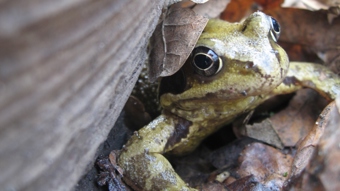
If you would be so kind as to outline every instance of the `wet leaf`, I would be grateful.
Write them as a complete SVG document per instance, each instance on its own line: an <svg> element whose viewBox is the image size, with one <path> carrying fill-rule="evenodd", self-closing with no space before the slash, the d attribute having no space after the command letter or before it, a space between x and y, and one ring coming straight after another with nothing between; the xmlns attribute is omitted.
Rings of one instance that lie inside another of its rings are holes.
<svg viewBox="0 0 340 191"><path fill-rule="evenodd" d="M171 75L178 71L188 58L204 28L208 21L208 19L195 13L194 11L188 8L170 8L166 15L165 20L158 25L150 41L151 47L149 71L149 77L150 81L155 81L158 77L162 76L162 77Z"/></svg>

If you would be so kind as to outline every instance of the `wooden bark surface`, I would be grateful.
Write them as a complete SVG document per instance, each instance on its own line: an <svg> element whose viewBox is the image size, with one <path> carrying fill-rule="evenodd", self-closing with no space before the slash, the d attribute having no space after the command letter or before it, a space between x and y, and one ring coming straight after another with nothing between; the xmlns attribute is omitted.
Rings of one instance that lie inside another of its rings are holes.
<svg viewBox="0 0 340 191"><path fill-rule="evenodd" d="M46 190L71 190L85 171L88 165L92 165L97 147L107 136L131 91L146 57L146 49L147 43L157 23L164 1L154 0L47 0L0 0L0 190L25 190L29 191Z"/></svg>

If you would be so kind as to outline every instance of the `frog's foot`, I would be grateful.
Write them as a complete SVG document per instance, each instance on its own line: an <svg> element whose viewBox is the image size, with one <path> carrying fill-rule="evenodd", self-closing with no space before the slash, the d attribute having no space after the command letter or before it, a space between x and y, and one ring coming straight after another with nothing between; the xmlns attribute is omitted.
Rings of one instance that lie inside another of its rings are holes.
<svg viewBox="0 0 340 191"><path fill-rule="evenodd" d="M167 142L175 131L174 123L177 123L172 119L162 115L134 134L122 150L118 160L118 165L124 169L124 181L135 190L155 191L160 190L196 190L189 187L176 173L166 158L161 154L165 152L167 146Z"/></svg>

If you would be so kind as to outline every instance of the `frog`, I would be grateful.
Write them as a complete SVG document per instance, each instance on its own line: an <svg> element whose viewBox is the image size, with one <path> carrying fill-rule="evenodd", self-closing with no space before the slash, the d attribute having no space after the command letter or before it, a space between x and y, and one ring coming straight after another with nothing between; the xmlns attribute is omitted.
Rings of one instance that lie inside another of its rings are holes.
<svg viewBox="0 0 340 191"><path fill-rule="evenodd" d="M311 88L319 92L330 100L335 99L340 93L340 82L339 77L320 64L308 63L290 62L286 53L278 44L278 40L281 30L279 23L273 18L257 10L240 23L232 23L216 19L210 19L197 42L191 54L181 69L173 75L162 79L159 88L159 97L162 113L147 125L135 132L121 150L118 160L118 164L124 171L124 180L133 190L181 190L186 191L199 189L188 186L175 171L165 156L169 154L178 155L184 155L193 151L201 142L205 138L243 114L249 113L266 100L276 95L292 93L302 88Z"/></svg>

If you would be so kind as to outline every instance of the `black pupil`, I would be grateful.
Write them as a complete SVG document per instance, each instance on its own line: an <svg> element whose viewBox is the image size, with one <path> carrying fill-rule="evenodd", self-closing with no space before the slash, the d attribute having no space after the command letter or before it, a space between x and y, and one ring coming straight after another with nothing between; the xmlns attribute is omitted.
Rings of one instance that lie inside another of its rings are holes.
<svg viewBox="0 0 340 191"><path fill-rule="evenodd" d="M194 61L197 67L199 67L199 68L204 70L205 69L209 68L212 64L212 62L213 62L211 58L205 55L196 55L194 59Z"/></svg>
<svg viewBox="0 0 340 191"><path fill-rule="evenodd" d="M275 32L279 32L280 30L280 28L278 23L274 18L270 18L272 19L272 22Z"/></svg>

